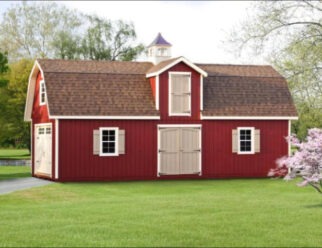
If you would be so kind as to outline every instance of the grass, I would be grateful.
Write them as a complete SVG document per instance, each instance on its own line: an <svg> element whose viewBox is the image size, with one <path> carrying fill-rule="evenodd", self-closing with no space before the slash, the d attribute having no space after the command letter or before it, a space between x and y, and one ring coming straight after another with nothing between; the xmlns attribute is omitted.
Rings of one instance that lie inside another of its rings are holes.
<svg viewBox="0 0 322 248"><path fill-rule="evenodd" d="M255 179L235 180L194 180L96 183L57 183L0 196L0 246L10 247L14 246L55 247L78 246L95 247L99 246L144 247L184 246L257 247L320 247L322 243L322 197L310 188L297 188L294 182L268 179Z"/></svg>
<svg viewBox="0 0 322 248"><path fill-rule="evenodd" d="M30 177L31 175L31 170L30 166L0 166L0 180L10 179L15 178Z"/></svg>
<svg viewBox="0 0 322 248"><path fill-rule="evenodd" d="M30 154L28 149L0 149L0 160L5 160L22 159L30 159Z"/></svg>

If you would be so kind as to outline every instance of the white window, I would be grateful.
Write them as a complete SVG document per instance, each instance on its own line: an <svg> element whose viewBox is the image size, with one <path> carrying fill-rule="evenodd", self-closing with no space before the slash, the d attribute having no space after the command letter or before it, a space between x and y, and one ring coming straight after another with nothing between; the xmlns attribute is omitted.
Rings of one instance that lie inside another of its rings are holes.
<svg viewBox="0 0 322 248"><path fill-rule="evenodd" d="M118 146L118 131L119 131L117 127L103 127L101 128L100 129L100 156L117 156L119 155Z"/></svg>
<svg viewBox="0 0 322 248"><path fill-rule="evenodd" d="M254 154L254 127L239 127L238 130L238 154Z"/></svg>
<svg viewBox="0 0 322 248"><path fill-rule="evenodd" d="M167 48L158 48L158 56L167 56Z"/></svg>
<svg viewBox="0 0 322 248"><path fill-rule="evenodd" d="M191 73L189 72L169 72L169 115L172 116L190 116L191 114Z"/></svg>
<svg viewBox="0 0 322 248"><path fill-rule="evenodd" d="M46 104L46 94L45 83L44 81L40 81L39 97L40 101L40 105L42 105Z"/></svg>

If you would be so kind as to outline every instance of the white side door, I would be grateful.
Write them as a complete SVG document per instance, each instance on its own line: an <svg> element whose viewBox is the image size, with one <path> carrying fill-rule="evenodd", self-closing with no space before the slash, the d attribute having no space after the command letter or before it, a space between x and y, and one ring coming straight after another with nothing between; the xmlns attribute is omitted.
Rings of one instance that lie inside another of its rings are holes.
<svg viewBox="0 0 322 248"><path fill-rule="evenodd" d="M49 176L51 176L52 170L52 127L51 123L47 124L36 124L35 133L35 171L36 174L43 174Z"/></svg>

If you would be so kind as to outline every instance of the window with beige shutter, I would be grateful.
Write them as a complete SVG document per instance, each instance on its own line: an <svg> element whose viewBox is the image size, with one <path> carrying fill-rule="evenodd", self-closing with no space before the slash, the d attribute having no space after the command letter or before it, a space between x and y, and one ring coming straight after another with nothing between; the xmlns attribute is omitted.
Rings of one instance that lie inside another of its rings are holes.
<svg viewBox="0 0 322 248"><path fill-rule="evenodd" d="M117 156L120 154L125 154L125 130L119 130L119 128L115 127L102 127L97 130L93 130L93 153L94 155L105 156Z"/></svg>
<svg viewBox="0 0 322 248"><path fill-rule="evenodd" d="M190 73L180 72L170 72L169 75L169 115L172 116L187 116L191 115L191 75Z"/></svg>
<svg viewBox="0 0 322 248"><path fill-rule="evenodd" d="M256 129L253 127L238 127L237 129L233 129L232 132L232 151L233 153L244 154L250 154L259 153L260 151L260 130Z"/></svg>

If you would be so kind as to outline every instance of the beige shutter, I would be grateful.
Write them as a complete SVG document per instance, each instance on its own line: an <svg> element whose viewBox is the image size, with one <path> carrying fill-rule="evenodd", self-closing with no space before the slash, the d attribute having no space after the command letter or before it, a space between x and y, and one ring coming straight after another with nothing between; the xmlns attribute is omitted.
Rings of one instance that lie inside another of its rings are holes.
<svg viewBox="0 0 322 248"><path fill-rule="evenodd" d="M255 153L259 153L260 151L260 130L256 129L255 131L254 140L255 138L254 143L255 143L254 146Z"/></svg>
<svg viewBox="0 0 322 248"><path fill-rule="evenodd" d="M125 130L119 130L118 139L119 137L118 144L119 154L125 154Z"/></svg>
<svg viewBox="0 0 322 248"><path fill-rule="evenodd" d="M187 75L172 75L171 82L172 103L171 110L172 113L190 113L190 99L191 95L189 81L191 76Z"/></svg>
<svg viewBox="0 0 322 248"><path fill-rule="evenodd" d="M233 153L237 153L238 151L238 131L237 129L233 129L232 132L232 151Z"/></svg>
<svg viewBox="0 0 322 248"><path fill-rule="evenodd" d="M100 134L99 130L93 130L93 154L95 155L99 155L100 151Z"/></svg>

